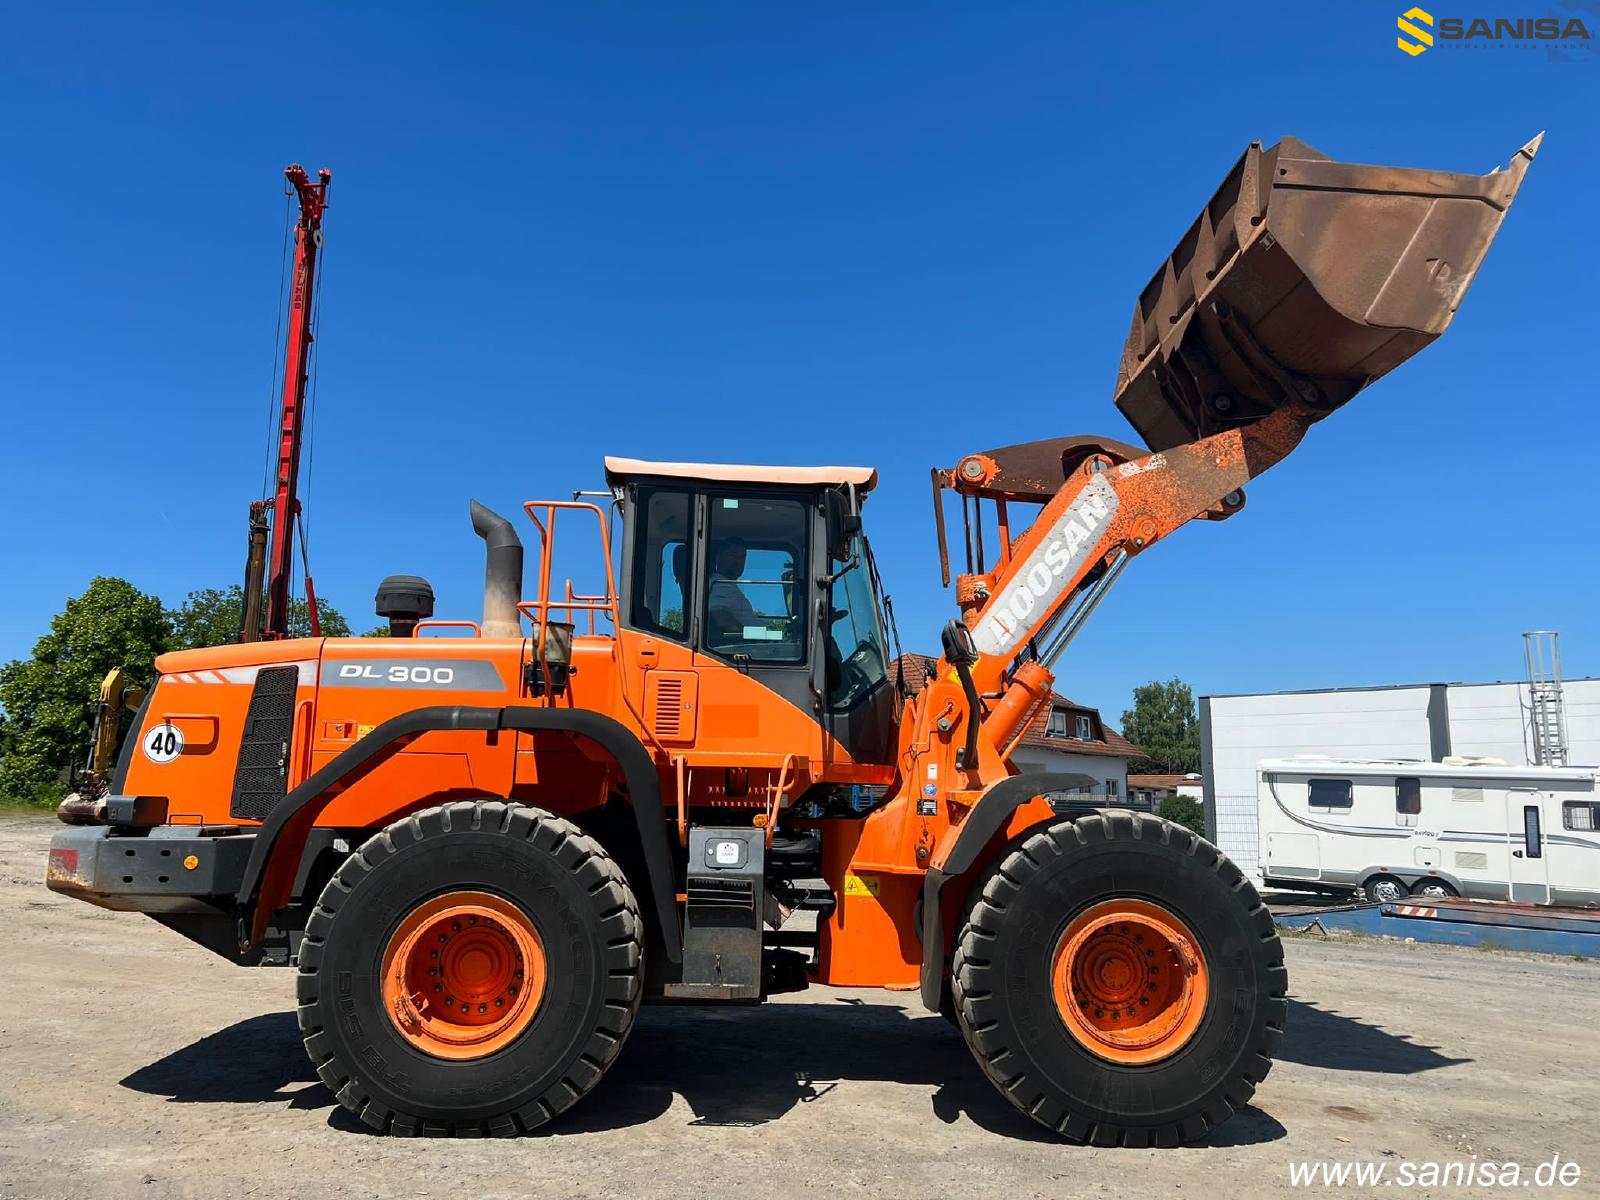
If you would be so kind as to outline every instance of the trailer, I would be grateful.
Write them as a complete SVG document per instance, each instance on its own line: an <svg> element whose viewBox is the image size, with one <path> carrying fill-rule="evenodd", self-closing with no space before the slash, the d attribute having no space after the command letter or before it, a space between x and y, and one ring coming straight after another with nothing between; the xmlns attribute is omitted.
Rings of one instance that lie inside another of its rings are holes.
<svg viewBox="0 0 1600 1200"><path fill-rule="evenodd" d="M1454 897L1576 907L1600 907L1600 808L1594 767L1513 766L1500 759L1450 757L1438 762L1410 760L1343 760L1314 755L1262 760L1257 771L1260 839L1260 876L1267 887L1351 895L1392 903L1412 896L1438 900Z"/></svg>
<svg viewBox="0 0 1600 1200"><path fill-rule="evenodd" d="M1600 959L1600 908L1577 909L1496 901L1443 898L1420 902L1362 903L1276 914L1273 921L1281 929L1300 933L1343 934L1395 938L1408 941Z"/></svg>

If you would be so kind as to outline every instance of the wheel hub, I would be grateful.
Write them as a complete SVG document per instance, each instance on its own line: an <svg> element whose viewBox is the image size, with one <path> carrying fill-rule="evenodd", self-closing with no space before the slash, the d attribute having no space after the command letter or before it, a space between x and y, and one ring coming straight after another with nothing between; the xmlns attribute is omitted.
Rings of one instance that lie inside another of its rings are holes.
<svg viewBox="0 0 1600 1200"><path fill-rule="evenodd" d="M1119 1063L1138 1064L1160 1061L1176 1053L1195 1035L1204 1014L1208 990L1208 974L1199 944L1183 921L1159 905L1128 899L1107 901L1092 906L1069 922L1058 939L1051 966L1052 991L1059 1016L1074 1039L1097 1056Z"/></svg>
<svg viewBox="0 0 1600 1200"><path fill-rule="evenodd" d="M385 948L381 969L386 1010L401 1036L422 1051L440 1058L463 1059L485 1056L510 1043L528 1027L539 1008L545 987L546 963L543 944L535 925L519 907L499 896L476 892L453 892L419 905L401 922Z"/></svg>

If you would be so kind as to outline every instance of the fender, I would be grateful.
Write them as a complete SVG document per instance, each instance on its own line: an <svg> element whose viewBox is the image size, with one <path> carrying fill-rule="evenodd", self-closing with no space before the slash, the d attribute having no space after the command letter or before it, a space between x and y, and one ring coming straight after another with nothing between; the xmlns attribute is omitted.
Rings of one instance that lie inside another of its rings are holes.
<svg viewBox="0 0 1600 1200"><path fill-rule="evenodd" d="M920 989L923 1003L930 1011L940 1011L946 987L945 957L946 935L942 913L942 897L946 883L970 870L981 853L1017 808L1042 793L1095 786L1099 781L1081 773L1032 773L1013 776L998 782L984 792L960 826L941 862L937 853L924 878L921 939L923 956L920 974ZM1076 813L1070 806L1064 815L1078 815L1095 810L1095 806L1085 805Z"/></svg>
<svg viewBox="0 0 1600 1200"><path fill-rule="evenodd" d="M241 918L241 943L247 947L259 941L272 912L286 902L304 842L317 816L333 798L328 790L338 783L354 783L423 733L438 731L564 731L590 739L609 752L621 768L636 819L651 894L668 960L677 964L682 959L671 859L656 768L640 740L617 720L590 711L524 706L503 707L432 706L414 710L387 720L293 789L269 812L256 837L237 897Z"/></svg>

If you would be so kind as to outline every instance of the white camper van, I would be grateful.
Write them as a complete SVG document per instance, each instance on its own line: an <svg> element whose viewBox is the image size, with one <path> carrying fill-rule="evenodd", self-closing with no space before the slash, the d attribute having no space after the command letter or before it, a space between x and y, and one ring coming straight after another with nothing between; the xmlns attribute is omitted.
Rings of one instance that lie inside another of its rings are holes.
<svg viewBox="0 0 1600 1200"><path fill-rule="evenodd" d="M1258 768L1260 873L1269 887L1344 893L1360 891L1374 900L1449 896L1590 907L1600 906L1600 795L1596 789L1596 768L1510 766L1500 759L1448 758L1442 761L1356 761L1306 755L1261 761Z"/></svg>

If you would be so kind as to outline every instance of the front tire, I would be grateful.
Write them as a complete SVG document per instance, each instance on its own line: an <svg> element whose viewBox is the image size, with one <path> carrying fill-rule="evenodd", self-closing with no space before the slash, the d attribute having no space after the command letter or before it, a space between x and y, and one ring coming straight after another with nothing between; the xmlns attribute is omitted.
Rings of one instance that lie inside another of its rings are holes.
<svg viewBox="0 0 1600 1200"><path fill-rule="evenodd" d="M951 986L961 1030L987 1076L1018 1109L1072 1141L1127 1146L1171 1145L1203 1137L1246 1104L1268 1072L1285 1023L1287 977L1273 920L1248 881L1220 851L1181 826L1148 815L1109 813L1056 823L1026 837L993 865L958 937Z"/></svg>
<svg viewBox="0 0 1600 1200"><path fill-rule="evenodd" d="M633 1024L641 995L642 927L636 900L620 869L603 848L570 822L536 808L486 801L431 808L389 825L348 858L328 883L307 923L297 982L299 1024L311 1062L340 1103L374 1129L395 1134L515 1135L548 1122L595 1086L616 1057Z"/></svg>

